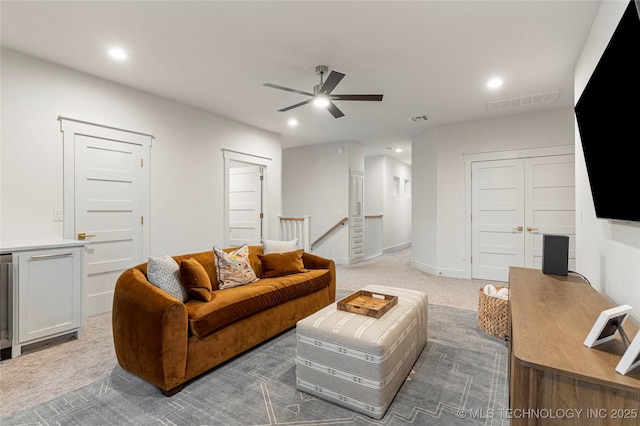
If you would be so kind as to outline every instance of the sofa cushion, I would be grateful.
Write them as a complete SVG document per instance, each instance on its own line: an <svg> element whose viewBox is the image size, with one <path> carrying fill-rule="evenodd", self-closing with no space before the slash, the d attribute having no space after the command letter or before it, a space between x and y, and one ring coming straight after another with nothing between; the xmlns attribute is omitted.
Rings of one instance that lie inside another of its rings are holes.
<svg viewBox="0 0 640 426"><path fill-rule="evenodd" d="M218 288L217 280L217 276L215 270L215 261L213 251L208 251L202 252L176 256L172 257L179 263L183 260L188 259L193 259L200 263L206 272L209 278L213 290Z"/></svg>
<svg viewBox="0 0 640 426"><path fill-rule="evenodd" d="M262 278L283 276L295 273L306 272L302 258L304 251L300 249L298 250L289 252L258 255L262 265Z"/></svg>
<svg viewBox="0 0 640 426"><path fill-rule="evenodd" d="M172 257L179 263L183 259L193 258L203 266L209 277L212 285L212 289L215 290L219 288L216 270L214 250L209 250L209 251L180 255ZM257 254L263 254L263 248L262 244L257 246L249 246L249 260L253 270L258 277L262 275L261 265ZM146 264L141 265L141 270L146 274ZM229 252L236 250L236 248L225 248L224 251Z"/></svg>
<svg viewBox="0 0 640 426"><path fill-rule="evenodd" d="M224 326L286 301L312 293L330 284L332 275L328 269L317 269L302 273L272 278L265 278L249 284L228 289L212 291L212 301L206 302L190 300L185 303L189 319L190 334L202 337Z"/></svg>
<svg viewBox="0 0 640 426"><path fill-rule="evenodd" d="M216 271L218 279L219 289L226 289L254 282L258 279L251 265L249 258L250 252L246 244L231 252L228 252L217 247L213 247L216 263Z"/></svg>
<svg viewBox="0 0 640 426"><path fill-rule="evenodd" d="M298 247L298 238L288 241L269 240L265 239L263 241L264 254L277 253L295 251Z"/></svg>
<svg viewBox="0 0 640 426"><path fill-rule="evenodd" d="M186 259L180 261L180 278L183 285L191 296L202 301L210 301L212 288L210 279L203 266L196 260L192 258Z"/></svg>
<svg viewBox="0 0 640 426"><path fill-rule="evenodd" d="M179 272L179 265L174 259L169 256L163 258L153 257L149 257L147 271L148 277L148 281L154 285L180 301L184 302L189 299L189 294L181 283Z"/></svg>

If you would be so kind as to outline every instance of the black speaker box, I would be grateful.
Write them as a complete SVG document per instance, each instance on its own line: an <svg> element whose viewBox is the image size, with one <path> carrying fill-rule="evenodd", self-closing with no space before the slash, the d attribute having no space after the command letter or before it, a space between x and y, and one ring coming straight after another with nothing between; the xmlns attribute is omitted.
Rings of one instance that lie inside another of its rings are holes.
<svg viewBox="0 0 640 426"><path fill-rule="evenodd" d="M542 269L543 273L553 275L559 275L568 276L568 263L569 237L560 235L543 235L543 243L542 250L543 254L542 261Z"/></svg>

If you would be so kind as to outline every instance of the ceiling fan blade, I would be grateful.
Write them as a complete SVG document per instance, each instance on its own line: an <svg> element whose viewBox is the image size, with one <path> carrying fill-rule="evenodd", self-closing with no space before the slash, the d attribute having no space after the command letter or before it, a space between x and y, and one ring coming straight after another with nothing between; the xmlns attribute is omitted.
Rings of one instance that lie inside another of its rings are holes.
<svg viewBox="0 0 640 426"><path fill-rule="evenodd" d="M336 71L332 71L329 75L323 85L320 89L320 93L329 94L333 91L339 82L344 78L345 74Z"/></svg>
<svg viewBox="0 0 640 426"><path fill-rule="evenodd" d="M333 118L339 118L345 115L344 114L339 108L338 110L337 106L334 103L330 102L330 104L326 107L329 112L335 117Z"/></svg>
<svg viewBox="0 0 640 426"><path fill-rule="evenodd" d="M298 107L309 103L312 102L313 99L309 99L309 100L304 101L288 107L278 110L280 112L284 112Z"/></svg>
<svg viewBox="0 0 640 426"><path fill-rule="evenodd" d="M383 95L340 95L336 94L334 95L330 95L331 100L338 100L345 101L343 100L352 101L382 101Z"/></svg>
<svg viewBox="0 0 640 426"><path fill-rule="evenodd" d="M313 97L315 95L314 94L307 92L302 91L281 86L269 83L266 83L262 85L264 86L282 90L295 93L309 96Z"/></svg>

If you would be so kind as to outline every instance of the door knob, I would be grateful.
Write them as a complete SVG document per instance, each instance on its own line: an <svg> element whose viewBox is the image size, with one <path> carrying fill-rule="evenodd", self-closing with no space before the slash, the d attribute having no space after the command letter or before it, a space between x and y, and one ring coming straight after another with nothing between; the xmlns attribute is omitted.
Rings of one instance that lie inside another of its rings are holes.
<svg viewBox="0 0 640 426"><path fill-rule="evenodd" d="M512 229L513 231L517 231L519 232L523 231L523 226L519 226L517 227Z"/></svg>
<svg viewBox="0 0 640 426"><path fill-rule="evenodd" d="M78 233L77 238L78 236L78 240L85 240L86 238L95 237L95 235L94 234Z"/></svg>
<svg viewBox="0 0 640 426"><path fill-rule="evenodd" d="M527 231L531 232L534 231L538 230L538 228L536 228L529 226L528 228L527 226Z"/></svg>

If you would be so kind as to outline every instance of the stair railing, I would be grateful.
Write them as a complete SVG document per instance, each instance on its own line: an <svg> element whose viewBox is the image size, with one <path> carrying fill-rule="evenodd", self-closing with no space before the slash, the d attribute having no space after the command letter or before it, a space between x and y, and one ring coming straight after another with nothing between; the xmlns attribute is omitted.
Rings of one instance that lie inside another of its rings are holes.
<svg viewBox="0 0 640 426"><path fill-rule="evenodd" d="M369 259L383 254L383 215L365 215L364 226L365 259Z"/></svg>
<svg viewBox="0 0 640 426"><path fill-rule="evenodd" d="M298 246L308 252L311 250L310 239L310 217L309 215L301 217L288 217L278 216L279 222L278 238L282 241L289 241L298 238Z"/></svg>
<svg viewBox="0 0 640 426"><path fill-rule="evenodd" d="M344 217L323 234L316 240L312 243L311 243L310 247L311 251L316 249L338 232L348 223L348 217Z"/></svg>

